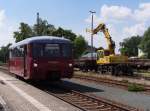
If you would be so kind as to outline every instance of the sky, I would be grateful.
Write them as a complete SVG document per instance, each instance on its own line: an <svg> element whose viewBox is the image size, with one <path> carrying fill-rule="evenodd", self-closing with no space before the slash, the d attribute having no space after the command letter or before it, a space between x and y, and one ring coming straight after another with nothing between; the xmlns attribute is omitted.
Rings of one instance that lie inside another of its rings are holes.
<svg viewBox="0 0 150 111"><path fill-rule="evenodd" d="M70 29L71 30L79 35L83 35L90 45L90 33L86 33L86 28L90 28L91 22L91 16L89 12L91 10L96 11L96 14L94 16L94 27L95 27L100 23L105 23L109 30L112 38L116 43L116 50L118 53L119 46L119 42L123 41L123 39L133 36L139 35L143 35L144 31L150 26L150 0L42 0L0 0L0 47L8 44L9 43L14 43L13 34L14 31L18 31L19 23L22 22L28 23L29 25L33 25L36 21L36 13L39 12L42 19L46 19L50 24L52 24L57 27L62 27L66 29ZM98 35L94 35L94 46L97 47L103 46L101 47L107 48L106 40L105 39L103 34L101 33L96 34Z"/></svg>

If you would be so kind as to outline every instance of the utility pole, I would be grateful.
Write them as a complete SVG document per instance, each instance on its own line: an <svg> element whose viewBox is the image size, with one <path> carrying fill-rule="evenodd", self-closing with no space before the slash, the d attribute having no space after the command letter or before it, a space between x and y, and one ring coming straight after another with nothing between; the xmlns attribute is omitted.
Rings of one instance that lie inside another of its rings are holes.
<svg viewBox="0 0 150 111"><path fill-rule="evenodd" d="M93 11L88 11L90 12L92 17L91 24L91 33L92 31L91 36L91 49L92 53L91 51L91 57L93 61L93 14L97 12Z"/></svg>
<svg viewBox="0 0 150 111"><path fill-rule="evenodd" d="M39 12L37 12L37 35L39 35Z"/></svg>

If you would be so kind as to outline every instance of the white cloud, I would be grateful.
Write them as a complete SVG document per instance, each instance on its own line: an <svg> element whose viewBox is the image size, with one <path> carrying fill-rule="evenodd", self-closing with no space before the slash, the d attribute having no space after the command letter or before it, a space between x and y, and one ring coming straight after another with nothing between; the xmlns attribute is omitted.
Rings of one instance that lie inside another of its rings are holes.
<svg viewBox="0 0 150 111"><path fill-rule="evenodd" d="M131 9L128 8L123 6L113 6L103 5L100 10L100 15L98 16L94 15L93 17L95 25L96 24L97 24L101 22L109 23L116 22L120 22L120 21L130 17L132 16ZM88 23L91 23L91 16L89 16L89 17L84 20Z"/></svg>
<svg viewBox="0 0 150 111"><path fill-rule="evenodd" d="M126 37L134 36L139 35L143 35L143 34L146 29L146 27L144 23L140 24L136 24L133 26L129 27L125 27L123 30L124 35L126 35Z"/></svg>
<svg viewBox="0 0 150 111"><path fill-rule="evenodd" d="M150 20L150 3L141 3L137 9L133 10L127 7L123 6L111 5L113 6L104 5L101 7L100 12L100 18L106 21L111 21L115 22L114 21L130 19L135 20L139 22L144 22Z"/></svg>
<svg viewBox="0 0 150 111"><path fill-rule="evenodd" d="M15 42L14 41L13 36L13 32L16 28L8 21L6 15L5 16L5 11L4 10L0 10L0 46L7 45L9 43Z"/></svg>
<svg viewBox="0 0 150 111"><path fill-rule="evenodd" d="M143 3L139 5L139 9L136 9L133 14L133 18L138 21L142 22L146 22L146 21L150 20L150 3Z"/></svg>
<svg viewBox="0 0 150 111"><path fill-rule="evenodd" d="M127 8L129 7L119 6L111 6L103 5L100 11L100 13L101 17L108 20L111 19L116 19L120 20L125 19L131 16L132 14L131 13L131 9Z"/></svg>
<svg viewBox="0 0 150 111"><path fill-rule="evenodd" d="M93 20L94 24L97 24L101 21L103 20L99 17L95 15L93 15ZM85 19L85 22L90 23L91 23L92 16L90 15L89 17Z"/></svg>
<svg viewBox="0 0 150 111"><path fill-rule="evenodd" d="M125 38L132 36L140 35L144 35L143 34L147 28L148 27L150 26L150 2L148 3L143 3L139 4L137 8L136 9L132 9L128 7L122 6L113 5L107 6L109 5L103 5L100 9L100 15L94 16L94 22L97 26L99 23L100 22L104 22L110 31L110 36L111 34L112 38L116 43L116 51L118 51L119 46L119 42L120 42ZM107 45L105 44L104 43L104 37L102 41L102 38L100 41L98 40L95 41L95 46L100 46L100 45L104 47ZM92 18L88 17L88 21L86 21L88 24L91 23L91 19ZM97 35L96 34L95 36L97 37ZM101 36L102 35L98 35L99 36Z"/></svg>
<svg viewBox="0 0 150 111"><path fill-rule="evenodd" d="M3 26L6 18L5 15L5 11L4 10L0 10L0 28Z"/></svg>
<svg viewBox="0 0 150 111"><path fill-rule="evenodd" d="M121 21L125 22L126 21L130 19L131 20L136 20L136 22L145 22L150 21L150 3L143 3L139 4L138 8L134 10L124 6L120 6L114 5L110 6L106 5L103 5L100 10L100 15L98 16L94 15L94 19L95 23L99 23L99 21L110 23L115 23ZM91 22L91 16L89 16L85 21L89 23Z"/></svg>

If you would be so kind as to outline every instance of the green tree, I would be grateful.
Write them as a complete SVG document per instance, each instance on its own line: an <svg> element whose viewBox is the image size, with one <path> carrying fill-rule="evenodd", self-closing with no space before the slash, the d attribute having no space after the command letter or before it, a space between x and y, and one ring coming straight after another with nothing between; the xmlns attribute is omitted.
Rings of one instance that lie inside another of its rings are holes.
<svg viewBox="0 0 150 111"><path fill-rule="evenodd" d="M76 34L74 33L70 30L66 30L60 27L55 31L54 31L52 35L54 36L63 37L64 37L72 41L74 41L76 37Z"/></svg>
<svg viewBox="0 0 150 111"><path fill-rule="evenodd" d="M81 56L84 51L85 51L87 46L87 42L85 40L83 36L79 35L74 41L74 57L77 58Z"/></svg>
<svg viewBox="0 0 150 111"><path fill-rule="evenodd" d="M39 23L38 25L36 24L33 25L33 29L32 27L25 23L20 23L19 31L14 32L14 37L16 42L18 42L27 38L34 36L39 36L46 35L53 36L64 37L72 41L74 41L77 35L70 30L66 30L60 27L57 30L53 25L49 24L46 20L39 19Z"/></svg>
<svg viewBox="0 0 150 111"><path fill-rule="evenodd" d="M18 42L22 40L33 36L37 36L40 35L38 36L47 35L52 36L63 37L67 39L71 40L74 45L75 55L75 57L79 57L83 53L87 46L87 44L83 37L81 36L82 35L78 36L70 30L67 30L60 27L57 29L52 25L47 22L47 20L42 20L40 17L38 25L37 23L32 26L27 25L29 24L24 23L20 23L19 30L19 31L14 32L14 37L16 42Z"/></svg>
<svg viewBox="0 0 150 111"><path fill-rule="evenodd" d="M9 55L9 46L12 44L7 44L9 45L3 46L1 47L0 52L0 61L4 63L6 63L8 61Z"/></svg>
<svg viewBox="0 0 150 111"><path fill-rule="evenodd" d="M34 24L33 29L34 35L36 36L40 35L38 36L47 35L51 35L49 36L53 35L53 32L56 31L55 27L53 25L49 24L47 20L42 20L40 17L39 22L39 24Z"/></svg>
<svg viewBox="0 0 150 111"><path fill-rule="evenodd" d="M145 32L143 36L142 40L139 46L142 50L143 51L146 53L147 53L147 57L150 58L150 26Z"/></svg>
<svg viewBox="0 0 150 111"><path fill-rule="evenodd" d="M20 23L19 31L14 32L14 37L16 42L18 42L26 38L33 36L33 33L31 28L28 24L24 23Z"/></svg>
<svg viewBox="0 0 150 111"><path fill-rule="evenodd" d="M132 37L124 39L123 42L120 43L121 48L119 49L122 55L134 56L138 56L138 47L141 41L142 37L138 36L132 36Z"/></svg>

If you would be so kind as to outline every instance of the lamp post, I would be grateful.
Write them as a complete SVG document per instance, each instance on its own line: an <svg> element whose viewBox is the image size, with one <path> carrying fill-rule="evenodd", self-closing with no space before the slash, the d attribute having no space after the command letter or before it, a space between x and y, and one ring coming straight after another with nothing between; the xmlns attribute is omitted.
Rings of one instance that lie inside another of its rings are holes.
<svg viewBox="0 0 150 111"><path fill-rule="evenodd" d="M93 14L97 12L93 11L88 11L90 12L92 17L91 24L91 33L92 31L91 36L91 49L92 53L91 51L91 57L93 61Z"/></svg>
<svg viewBox="0 0 150 111"><path fill-rule="evenodd" d="M37 35L39 35L39 12L37 12Z"/></svg>

